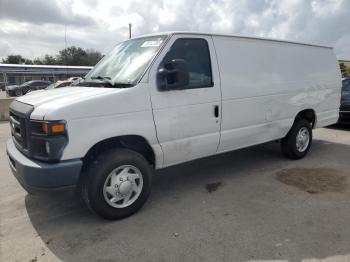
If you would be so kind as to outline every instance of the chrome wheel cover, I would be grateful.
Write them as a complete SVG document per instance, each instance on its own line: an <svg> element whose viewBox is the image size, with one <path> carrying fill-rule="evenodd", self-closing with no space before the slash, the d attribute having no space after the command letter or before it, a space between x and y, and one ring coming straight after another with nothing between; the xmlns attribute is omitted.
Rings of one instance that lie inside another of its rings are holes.
<svg viewBox="0 0 350 262"><path fill-rule="evenodd" d="M143 186L143 179L142 174L139 169L134 166L130 165L124 165L114 169L107 177L104 184L103 189L103 193L105 201L111 206L115 208L124 208L129 206L135 202L141 194Z"/></svg>
<svg viewBox="0 0 350 262"><path fill-rule="evenodd" d="M296 137L296 147L299 152L303 152L308 148L310 141L310 135L309 131L306 127L302 127L299 131Z"/></svg>

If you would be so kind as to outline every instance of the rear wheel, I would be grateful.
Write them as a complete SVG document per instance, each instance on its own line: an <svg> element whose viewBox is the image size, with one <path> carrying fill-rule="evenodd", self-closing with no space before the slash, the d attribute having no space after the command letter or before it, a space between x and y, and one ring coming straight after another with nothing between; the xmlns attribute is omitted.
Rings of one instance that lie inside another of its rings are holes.
<svg viewBox="0 0 350 262"><path fill-rule="evenodd" d="M82 195L84 200L88 207L99 215L106 219L114 220L123 218L131 215L141 208L149 196L152 182L153 169L144 157L140 154L131 150L125 149L118 149L102 153L87 169L82 183Z"/></svg>
<svg viewBox="0 0 350 262"><path fill-rule="evenodd" d="M281 148L283 155L291 159L300 159L304 157L308 152L311 146L312 140L312 129L311 125L307 120L303 119L298 119L295 123L285 138L282 139L281 144Z"/></svg>

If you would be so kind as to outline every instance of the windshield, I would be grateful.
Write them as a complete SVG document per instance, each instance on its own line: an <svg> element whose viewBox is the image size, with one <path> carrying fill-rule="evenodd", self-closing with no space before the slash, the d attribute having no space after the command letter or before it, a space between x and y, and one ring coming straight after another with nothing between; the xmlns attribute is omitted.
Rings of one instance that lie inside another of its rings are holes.
<svg viewBox="0 0 350 262"><path fill-rule="evenodd" d="M153 58L160 48L166 37L165 35L161 36L156 36L133 39L117 44L111 52L104 56L102 60L87 74L82 84L89 82L95 82L99 83L103 82L107 82L112 86L123 84L128 86L136 83L142 75Z"/></svg>
<svg viewBox="0 0 350 262"><path fill-rule="evenodd" d="M34 82L32 81L28 82L26 82L20 85L21 87L30 85Z"/></svg>
<svg viewBox="0 0 350 262"><path fill-rule="evenodd" d="M57 83L50 84L48 87L44 88L48 90L49 89L53 89L58 85L60 84L56 82Z"/></svg>

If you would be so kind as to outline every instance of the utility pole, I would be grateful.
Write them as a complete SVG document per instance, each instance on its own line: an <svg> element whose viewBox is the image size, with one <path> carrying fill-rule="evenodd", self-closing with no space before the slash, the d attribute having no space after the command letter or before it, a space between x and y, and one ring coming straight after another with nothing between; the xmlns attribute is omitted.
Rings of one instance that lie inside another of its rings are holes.
<svg viewBox="0 0 350 262"><path fill-rule="evenodd" d="M131 39L131 29L132 25L133 24L129 23L129 39Z"/></svg>
<svg viewBox="0 0 350 262"><path fill-rule="evenodd" d="M64 60L64 62L66 67L66 78L68 78L68 74L67 61L67 25L65 24L64 40L65 42L64 57L65 62Z"/></svg>

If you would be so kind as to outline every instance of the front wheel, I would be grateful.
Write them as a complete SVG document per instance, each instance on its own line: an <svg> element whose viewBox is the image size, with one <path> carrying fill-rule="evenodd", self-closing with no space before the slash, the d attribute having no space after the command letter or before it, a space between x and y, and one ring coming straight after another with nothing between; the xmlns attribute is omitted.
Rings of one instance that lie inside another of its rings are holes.
<svg viewBox="0 0 350 262"><path fill-rule="evenodd" d="M300 159L304 157L308 152L311 146L312 140L312 129L311 125L307 120L303 119L298 119L295 123L285 138L282 139L281 144L281 148L283 155L291 159Z"/></svg>
<svg viewBox="0 0 350 262"><path fill-rule="evenodd" d="M23 95L23 91L21 89L17 89L16 91L15 89L15 96L18 97Z"/></svg>
<svg viewBox="0 0 350 262"><path fill-rule="evenodd" d="M147 199L150 193L152 181L153 169L144 157L140 154L131 150L125 149L118 149L105 152L98 156L94 162L88 167L84 175L82 189L83 198L90 209L106 219L114 220L123 218L131 215L140 209Z"/></svg>

